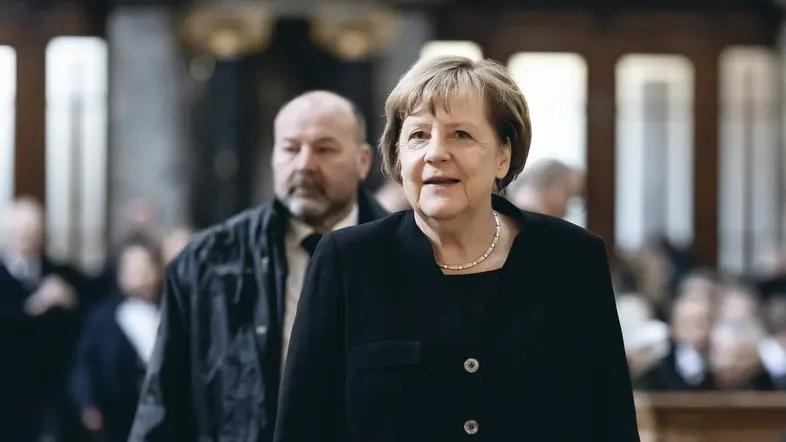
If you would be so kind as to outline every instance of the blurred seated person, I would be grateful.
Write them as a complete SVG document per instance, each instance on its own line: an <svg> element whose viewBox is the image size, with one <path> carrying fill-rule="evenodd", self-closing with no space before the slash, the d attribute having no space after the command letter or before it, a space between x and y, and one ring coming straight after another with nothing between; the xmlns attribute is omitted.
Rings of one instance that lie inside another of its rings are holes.
<svg viewBox="0 0 786 442"><path fill-rule="evenodd" d="M189 242L194 232L189 228L183 226L172 231L164 238L162 246L163 259L165 264L167 264L178 255Z"/></svg>
<svg viewBox="0 0 786 442"><path fill-rule="evenodd" d="M684 249L675 245L668 239L664 237L657 237L646 243L638 254L636 265L640 279L639 292L650 301L658 317L665 320L671 310L671 303L679 291L679 285L686 276L696 273L697 269L691 253Z"/></svg>
<svg viewBox="0 0 786 442"><path fill-rule="evenodd" d="M764 339L759 345L759 353L762 363L772 379L775 386L778 390L786 390L786 294L776 294L769 299L764 310L765 316L765 321L769 337Z"/></svg>
<svg viewBox="0 0 786 442"><path fill-rule="evenodd" d="M638 382L642 375L654 368L668 353L670 347L668 325L654 317L653 310L644 298L634 293L617 296L617 308L630 372L634 388L639 388Z"/></svg>
<svg viewBox="0 0 786 442"><path fill-rule="evenodd" d="M385 182L375 194L376 199L383 208L390 213L394 213L399 211L411 209L410 204L406 198L402 185L397 182L393 179L388 177Z"/></svg>
<svg viewBox="0 0 786 442"><path fill-rule="evenodd" d="M760 360L758 346L765 336L759 323L750 318L720 318L711 333L709 361L716 387L720 390L755 390L766 391L775 389L773 382Z"/></svg>
<svg viewBox="0 0 786 442"><path fill-rule="evenodd" d="M0 441L26 442L36 440L43 426L67 425L67 414L65 388L66 373L70 364L79 324L78 308L80 301L79 292L84 288L85 280L75 269L54 262L46 256L44 249L44 210L40 203L30 198L19 198L0 217L3 241L0 250L0 353L2 360L0 367L0 389L3 399L0 405ZM42 422L42 412L46 408L55 421Z"/></svg>
<svg viewBox="0 0 786 442"><path fill-rule="evenodd" d="M512 203L522 209L545 214L564 219L568 213L568 204L570 199L583 194L583 172L578 171L555 159L546 159L527 166L520 176L512 183L506 194Z"/></svg>
<svg viewBox="0 0 786 442"><path fill-rule="evenodd" d="M157 241L155 233L156 215L155 208L151 202L143 198L135 198L128 203L125 208L124 232L117 243L111 246L112 251L110 259L108 259L100 273L93 281L91 290L100 297L118 290L117 283L117 269L116 256L118 251L124 249L126 244L141 242L147 242L152 243Z"/></svg>
<svg viewBox="0 0 786 442"><path fill-rule="evenodd" d="M757 258L755 281L757 290L763 298L767 299L775 295L781 294L786 294L786 249L782 247L774 247Z"/></svg>
<svg viewBox="0 0 786 442"><path fill-rule="evenodd" d="M624 252L617 250L617 256L618 258L616 263L612 269L612 282L616 293L634 293L638 296L642 296L639 292L640 286L639 276L635 267L631 261L624 256Z"/></svg>
<svg viewBox="0 0 786 442"><path fill-rule="evenodd" d="M730 319L731 320L742 320L761 321L761 307L758 295L754 288L738 282L725 284L721 287L718 310L718 320Z"/></svg>
<svg viewBox="0 0 786 442"><path fill-rule="evenodd" d="M141 241L125 245L119 256L118 265L118 282L119 292L100 303L91 313L81 338L76 362L71 381L71 394L80 411L83 424L88 430L101 436L100 440L104 442L126 442L128 438L139 397L139 391L154 344L159 321L158 300L162 282L163 264L159 251L151 244Z"/></svg>
<svg viewBox="0 0 786 442"><path fill-rule="evenodd" d="M648 390L687 391L710 390L714 388L714 381L708 365L709 340L714 321L717 302L714 282L706 275L697 274L685 279L680 286L678 296L672 306L670 321L670 329L671 345L668 353L658 364L638 380L637 385Z"/></svg>

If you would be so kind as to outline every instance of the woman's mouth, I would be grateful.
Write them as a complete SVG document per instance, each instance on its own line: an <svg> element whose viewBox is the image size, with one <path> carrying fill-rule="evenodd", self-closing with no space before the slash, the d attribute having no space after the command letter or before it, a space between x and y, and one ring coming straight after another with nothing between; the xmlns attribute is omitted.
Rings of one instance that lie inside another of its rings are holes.
<svg viewBox="0 0 786 442"><path fill-rule="evenodd" d="M459 179L447 177L435 177L424 180L424 185L432 185L443 186L455 184L459 183L460 181Z"/></svg>

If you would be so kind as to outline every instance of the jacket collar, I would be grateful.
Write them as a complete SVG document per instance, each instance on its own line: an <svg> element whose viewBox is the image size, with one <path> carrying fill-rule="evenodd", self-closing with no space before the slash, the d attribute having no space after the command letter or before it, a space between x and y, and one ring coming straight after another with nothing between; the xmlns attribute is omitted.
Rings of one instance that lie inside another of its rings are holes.
<svg viewBox="0 0 786 442"><path fill-rule="evenodd" d="M377 220L388 215L384 208L371 196L362 188L358 192L357 202L358 214L358 224L361 224ZM276 198L273 203L272 210L268 215L267 224L271 221L275 221L274 225L269 226L276 228L279 232L283 231L278 228L285 229L287 223L289 219L290 215L288 210L280 200Z"/></svg>
<svg viewBox="0 0 786 442"><path fill-rule="evenodd" d="M409 262L412 271L423 276L432 277L442 276L442 271L436 263L430 241L417 225L415 219L414 211L410 209L405 214L404 222L400 224L397 236L402 245L399 249L404 255L401 262ZM531 228L539 221L530 213L518 208L503 197L498 195L492 195L492 206L495 211L512 218L519 223L519 233L515 239L504 267L508 267L508 263L524 258L536 238L532 235Z"/></svg>
<svg viewBox="0 0 786 442"><path fill-rule="evenodd" d="M251 226L252 230L251 235L252 241L264 241L264 232L278 236L282 238L286 231L287 225L290 215L287 209L280 200L274 199L271 205L263 207ZM360 187L357 198L358 216L358 224L362 224L380 219L388 215L388 212L366 191Z"/></svg>

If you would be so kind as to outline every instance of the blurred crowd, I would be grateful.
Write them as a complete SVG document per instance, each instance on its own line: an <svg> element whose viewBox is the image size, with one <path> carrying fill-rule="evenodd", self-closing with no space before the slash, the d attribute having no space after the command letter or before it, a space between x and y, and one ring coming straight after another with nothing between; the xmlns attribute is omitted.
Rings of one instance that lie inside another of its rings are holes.
<svg viewBox="0 0 786 442"><path fill-rule="evenodd" d="M128 232L99 274L89 275L68 263L57 262L45 254L45 210L39 202L29 198L19 198L2 212L2 246L0 250L0 354L0 391L4 392L0 406L0 441L56 441L125 440L132 422L140 388L155 340L158 323L158 304L164 266L189 241L190 231L185 228L177 229L160 240L153 234L155 218L150 206L139 200L129 207Z"/></svg>
<svg viewBox="0 0 786 442"><path fill-rule="evenodd" d="M760 267L749 275L735 276L718 274L697 265L691 254L662 239L656 239L637 254L622 261L615 272L618 307L634 387L644 390L698 391L713 390L786 390L786 258L783 251L774 250L766 258L762 257Z"/></svg>
<svg viewBox="0 0 786 442"><path fill-rule="evenodd" d="M187 244L193 232L181 227L160 238L151 232L157 231L155 211L142 200L129 207L128 231L99 275L86 275L68 263L55 262L45 254L44 209L35 199L19 198L3 213L0 284L0 381L4 399L0 404L0 440L47 440L61 442L126 440L132 422L148 360L154 347L159 319L158 306L164 266ZM774 252L754 276L732 279L699 267L689 252L657 238L633 256L619 256L613 272L621 324L635 389L651 390L720 390L737 389L770 390L786 389L786 256ZM583 173L552 159L530 165L507 191L506 196L522 208L568 219L585 192ZM376 192L377 199L389 212L408 209L401 186L390 180Z"/></svg>

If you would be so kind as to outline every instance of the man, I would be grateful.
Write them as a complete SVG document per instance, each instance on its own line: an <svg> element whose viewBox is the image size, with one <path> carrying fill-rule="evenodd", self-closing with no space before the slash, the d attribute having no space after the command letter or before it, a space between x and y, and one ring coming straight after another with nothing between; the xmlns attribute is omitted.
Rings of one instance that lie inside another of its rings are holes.
<svg viewBox="0 0 786 442"><path fill-rule="evenodd" d="M267 441L272 440L281 371L310 253L314 250L321 233L383 217L386 212L358 188L370 169L372 153L365 141L365 123L358 109L344 97L318 90L297 97L282 108L274 122L275 141L272 162L276 201L242 213L199 234L167 268L158 341L149 367L130 441Z"/></svg>
<svg viewBox="0 0 786 442"><path fill-rule="evenodd" d="M49 433L57 433L60 440L71 440L77 430L77 422L66 402L65 383L79 327L78 294L85 289L85 279L72 268L54 263L44 255L44 210L39 202L30 198L19 198L0 217L3 229L3 246L0 250L0 354L4 360L0 367L0 389L3 393L3 400L0 404L0 440L36 441L46 426Z"/></svg>
<svg viewBox="0 0 786 442"><path fill-rule="evenodd" d="M513 203L523 209L545 214L564 219L568 213L568 202L572 197L581 195L583 186L583 173L575 170L557 160L548 159L537 162L526 168L519 178L513 182L508 190L508 196Z"/></svg>

